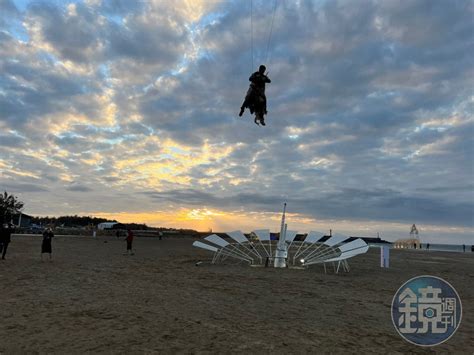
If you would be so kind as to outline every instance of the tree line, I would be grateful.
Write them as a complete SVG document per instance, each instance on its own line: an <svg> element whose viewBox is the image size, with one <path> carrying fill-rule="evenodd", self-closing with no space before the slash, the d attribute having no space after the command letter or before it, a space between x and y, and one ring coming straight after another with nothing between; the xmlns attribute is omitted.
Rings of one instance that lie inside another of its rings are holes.
<svg viewBox="0 0 474 355"><path fill-rule="evenodd" d="M24 206L24 203L18 200L16 196L9 194L6 191L2 194L0 194L0 215L1 223L10 222L13 216L21 212Z"/></svg>
<svg viewBox="0 0 474 355"><path fill-rule="evenodd" d="M163 228L155 228L149 227L145 224L133 223L129 223L123 224L114 219L114 220L89 216L83 216L73 215L75 216L45 217L31 217L31 223L43 226L66 227L94 227L101 223L110 222L119 223L116 227L116 229L122 229L145 230L151 229L156 230L171 230L183 232L196 233L196 231L187 229ZM22 213L25 204L15 196L6 192L0 195L0 223L10 222L14 216Z"/></svg>
<svg viewBox="0 0 474 355"><path fill-rule="evenodd" d="M34 224L46 226L45 225L72 227L85 227L93 225L95 226L101 223L108 222L112 222L119 223L115 220L110 220L103 218L94 217L88 216L80 216L76 215L72 216L48 217L50 216L42 217L32 217L31 222Z"/></svg>
<svg viewBox="0 0 474 355"><path fill-rule="evenodd" d="M120 223L116 220L110 220L105 218L101 218L89 216L82 216L74 215L72 216L48 217L50 216L42 217L31 217L31 223L43 226L68 227L87 227L96 226L101 223L108 222ZM13 218L13 216L20 214L24 207L24 203L18 199L18 197L5 191L0 196L0 223L10 222ZM150 228L145 224L130 223L128 224L121 224L117 227L124 229L145 230Z"/></svg>

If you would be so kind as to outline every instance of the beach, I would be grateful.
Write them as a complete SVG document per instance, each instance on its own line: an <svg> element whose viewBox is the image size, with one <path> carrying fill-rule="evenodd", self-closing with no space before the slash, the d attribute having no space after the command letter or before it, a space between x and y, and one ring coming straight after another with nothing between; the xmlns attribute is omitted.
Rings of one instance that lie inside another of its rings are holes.
<svg viewBox="0 0 474 355"><path fill-rule="evenodd" d="M41 236L26 236L14 235L5 261L0 262L0 353L246 353L441 353L472 354L474 350L474 254L392 249L390 269L379 268L379 249L370 249L368 253L349 260L351 272L334 274L330 267L326 275L322 266L313 266L306 270L290 269L254 268L243 265L209 265L211 253L192 247L193 238L136 238L134 242L135 256L124 255L127 242L111 237L55 237L53 241L53 260L40 260ZM418 347L403 340L393 326L391 318L391 302L396 291L407 280L418 275L431 275L443 278L458 291L463 307L463 318L457 333L445 343L431 348Z"/></svg>

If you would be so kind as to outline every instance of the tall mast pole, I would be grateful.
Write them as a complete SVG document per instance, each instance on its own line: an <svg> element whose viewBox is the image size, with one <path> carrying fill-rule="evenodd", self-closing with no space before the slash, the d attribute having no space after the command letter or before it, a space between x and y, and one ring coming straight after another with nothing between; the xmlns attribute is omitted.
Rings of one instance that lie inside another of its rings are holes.
<svg viewBox="0 0 474 355"><path fill-rule="evenodd" d="M279 239L278 246L281 247L285 242L286 233L285 232L285 228L286 202L284 204L282 217L281 224L280 234Z"/></svg>
<svg viewBox="0 0 474 355"><path fill-rule="evenodd" d="M279 240L278 242L274 260L274 267L283 268L287 267L286 266L287 250L286 241L285 243L286 235L286 225L285 221L286 209L286 203L285 201L284 205L282 217L280 233Z"/></svg>

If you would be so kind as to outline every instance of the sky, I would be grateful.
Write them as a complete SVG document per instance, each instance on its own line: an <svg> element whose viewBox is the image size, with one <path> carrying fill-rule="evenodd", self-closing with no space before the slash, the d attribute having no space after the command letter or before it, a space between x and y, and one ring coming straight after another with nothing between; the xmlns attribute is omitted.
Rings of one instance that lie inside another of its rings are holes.
<svg viewBox="0 0 474 355"><path fill-rule="evenodd" d="M474 1L409 0L358 1L223 0L132 1L122 0L50 1L0 0L0 188L19 197L25 204L24 212L33 215L90 215L157 226L222 231L268 228L278 232L283 201L288 203L288 229L301 231L332 231L353 236L380 236L390 241L409 236L411 224L417 224L422 241L474 244L474 91ZM272 83L267 85L268 114L266 127L257 126L248 112L240 119L238 113L249 83L248 76L264 63Z"/></svg>

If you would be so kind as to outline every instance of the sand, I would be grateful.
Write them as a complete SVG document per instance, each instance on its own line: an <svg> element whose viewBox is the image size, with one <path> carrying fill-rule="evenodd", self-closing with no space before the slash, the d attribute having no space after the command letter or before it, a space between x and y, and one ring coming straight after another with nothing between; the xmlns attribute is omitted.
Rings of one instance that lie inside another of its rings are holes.
<svg viewBox="0 0 474 355"><path fill-rule="evenodd" d="M109 237L97 240L87 237L57 237L53 242L53 262L39 260L41 236L14 236L6 260L0 262L0 353L215 353L426 353L431 352L472 354L474 350L474 254L433 252L391 251L391 269L380 269L377 249L350 261L351 271L347 274L325 274L321 266L306 270L252 268L240 265L211 265L204 263L196 268L195 261L209 259L209 254L191 246L193 239L163 239L137 238L135 242L136 255L124 257L125 241ZM445 278L457 289L463 303L463 321L457 333L444 344L428 349L409 344L399 336L392 325L390 308L394 292L410 278L424 273Z"/></svg>

